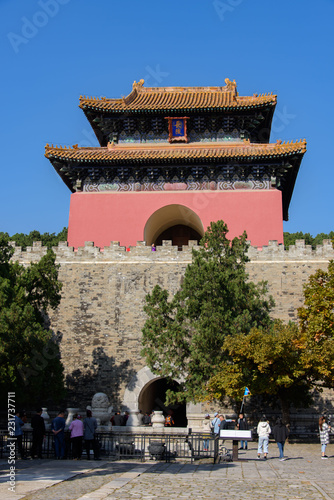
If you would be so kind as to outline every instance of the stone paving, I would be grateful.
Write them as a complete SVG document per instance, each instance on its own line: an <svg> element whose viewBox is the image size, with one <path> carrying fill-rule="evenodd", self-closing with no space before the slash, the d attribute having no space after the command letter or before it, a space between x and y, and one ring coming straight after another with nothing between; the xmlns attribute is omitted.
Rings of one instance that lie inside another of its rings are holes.
<svg viewBox="0 0 334 500"><path fill-rule="evenodd" d="M70 461L41 460L17 462L17 484L15 493L8 492L8 463L2 459L2 474L0 478L0 500L108 500L121 499L146 500L158 498L162 500L183 499L210 499L214 498L240 500L245 498L258 500L260 498L280 500L292 500L307 499L311 500L330 499L334 500L334 455L325 460L320 459L320 444L286 444L285 455L290 458L282 463L278 459L278 451L275 444L270 444L268 460L257 460L256 443L250 443L249 451L239 451L241 460L237 462L221 463L215 465L204 460L192 464L175 462L168 464L161 462L149 461L142 463L127 461L118 462ZM327 446L330 454L332 446Z"/></svg>

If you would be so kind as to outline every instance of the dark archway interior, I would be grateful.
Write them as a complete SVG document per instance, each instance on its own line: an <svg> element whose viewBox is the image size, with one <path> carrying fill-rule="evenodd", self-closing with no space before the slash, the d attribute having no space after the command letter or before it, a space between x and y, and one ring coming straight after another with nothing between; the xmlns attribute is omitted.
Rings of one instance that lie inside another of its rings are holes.
<svg viewBox="0 0 334 500"><path fill-rule="evenodd" d="M152 410L158 410L163 411L165 417L171 410L176 427L187 427L186 408L186 404L177 404L165 406L166 393L167 389L176 390L179 384L174 381L170 382L163 378L155 380L144 387L139 397L138 405L143 414L149 412L150 414Z"/></svg>
<svg viewBox="0 0 334 500"><path fill-rule="evenodd" d="M162 240L172 240L172 246L178 246L178 250L182 250L182 245L188 245L188 240L196 240L199 242L201 238L200 234L195 230L188 226L183 225L179 224L180 225L175 225L169 228L164 231L156 238L155 245L158 246L162 245Z"/></svg>

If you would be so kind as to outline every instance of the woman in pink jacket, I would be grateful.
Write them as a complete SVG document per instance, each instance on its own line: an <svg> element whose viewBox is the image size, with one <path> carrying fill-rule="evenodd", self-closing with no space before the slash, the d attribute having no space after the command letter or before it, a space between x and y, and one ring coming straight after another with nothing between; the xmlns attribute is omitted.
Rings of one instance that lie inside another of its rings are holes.
<svg viewBox="0 0 334 500"><path fill-rule="evenodd" d="M72 458L76 460L80 460L82 453L82 442L84 431L84 426L81 420L81 415L75 414L69 428L71 432L72 454Z"/></svg>

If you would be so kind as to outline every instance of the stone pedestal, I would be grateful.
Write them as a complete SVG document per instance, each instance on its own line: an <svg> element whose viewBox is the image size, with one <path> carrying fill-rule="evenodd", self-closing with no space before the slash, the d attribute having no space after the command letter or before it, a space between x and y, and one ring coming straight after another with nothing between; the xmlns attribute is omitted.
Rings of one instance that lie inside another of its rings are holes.
<svg viewBox="0 0 334 500"><path fill-rule="evenodd" d="M164 428L165 419L162 411L154 411L154 414L151 420L152 422L152 428L155 429L155 430Z"/></svg>
<svg viewBox="0 0 334 500"><path fill-rule="evenodd" d="M202 430L202 422L204 418L202 406L201 402L196 404L194 403L188 403L187 406L187 426L197 432L201 430Z"/></svg>
<svg viewBox="0 0 334 500"><path fill-rule="evenodd" d="M139 417L138 419L139 412L138 410L134 411L129 410L129 417L126 423L126 426L139 426L140 424Z"/></svg>
<svg viewBox="0 0 334 500"><path fill-rule="evenodd" d="M42 407L42 412L41 416L43 417L45 425L45 429L48 430L50 430L51 426L50 417L47 411L47 409L46 407Z"/></svg>
<svg viewBox="0 0 334 500"><path fill-rule="evenodd" d="M80 412L80 408L67 408L68 415L66 421L66 427L68 427L71 423L73 421L73 417L75 413L79 413Z"/></svg>

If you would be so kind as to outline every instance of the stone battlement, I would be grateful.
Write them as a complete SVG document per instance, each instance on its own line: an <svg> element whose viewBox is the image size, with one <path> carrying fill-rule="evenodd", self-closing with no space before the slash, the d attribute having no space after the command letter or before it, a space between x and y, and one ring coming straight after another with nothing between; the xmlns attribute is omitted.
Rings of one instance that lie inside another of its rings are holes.
<svg viewBox="0 0 334 500"><path fill-rule="evenodd" d="M80 247L77 249L68 246L67 242L60 242L57 247L52 247L56 255L56 263L77 262L83 262L87 263L92 262L132 262L137 261L162 262L166 260L188 263L191 259L192 248L198 248L196 241L189 241L188 245L182 247L182 251L178 251L177 246L172 246L171 240L164 240L162 246L157 246L155 252L152 251L150 246L146 246L145 242L139 241L136 246L128 247L120 246L119 242L111 242L111 245L103 248L95 247L93 242L86 242L84 247ZM324 240L322 245L318 245L314 251L310 245L305 245L305 240L297 240L295 245L291 245L287 251L284 249L284 245L276 243L278 241L269 241L268 246L264 246L260 248L249 246L249 258L253 261L265 262L318 261L324 262L334 258L334 251L331 240ZM34 242L32 247L28 247L23 251L21 247L17 247L14 242L11 243L15 250L13 258L23 264L27 264L31 262L36 262L47 252L47 248L42 246L41 242Z"/></svg>

